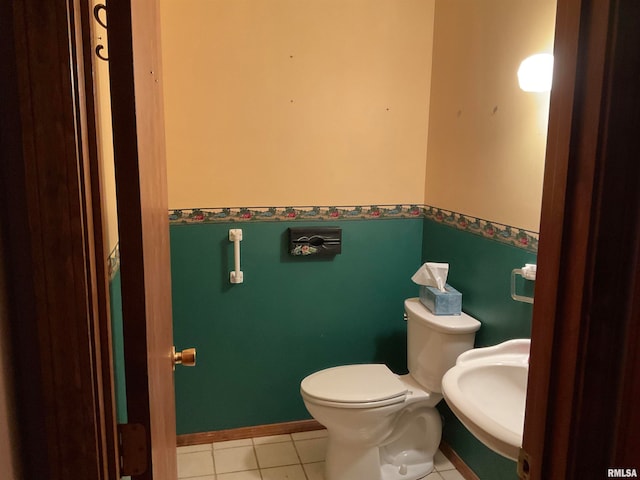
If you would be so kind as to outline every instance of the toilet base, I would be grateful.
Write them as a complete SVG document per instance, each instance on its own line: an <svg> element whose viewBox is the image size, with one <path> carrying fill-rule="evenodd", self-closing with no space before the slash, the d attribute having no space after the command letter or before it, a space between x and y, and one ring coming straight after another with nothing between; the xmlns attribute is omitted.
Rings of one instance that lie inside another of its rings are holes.
<svg viewBox="0 0 640 480"><path fill-rule="evenodd" d="M381 467L381 480L417 480L425 477L434 470L434 465L433 461L420 464L415 464L403 466L398 466L390 464L386 464Z"/></svg>
<svg viewBox="0 0 640 480"><path fill-rule="evenodd" d="M418 452L413 450L406 452L396 452L395 458L382 459L380 448L376 446L362 447L356 447L352 444L333 441L330 436L328 440L325 468L325 480L417 480L426 476L434 470L433 456L430 457L423 452ZM407 463L402 462L407 459Z"/></svg>
<svg viewBox="0 0 640 480"><path fill-rule="evenodd" d="M361 447L357 447L352 444L346 444L332 439L329 431L325 467L325 480L360 480L364 479L373 480L382 480L380 469L379 454L379 449L375 446Z"/></svg>

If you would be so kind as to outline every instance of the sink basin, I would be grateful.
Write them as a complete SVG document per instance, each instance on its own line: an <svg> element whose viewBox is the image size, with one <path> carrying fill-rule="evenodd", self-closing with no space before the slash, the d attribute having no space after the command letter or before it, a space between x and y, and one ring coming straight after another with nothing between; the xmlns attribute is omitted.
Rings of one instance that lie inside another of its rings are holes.
<svg viewBox="0 0 640 480"><path fill-rule="evenodd" d="M494 346L469 350L459 356L454 367L447 371L442 380L442 390L447 404L467 429L486 446L509 459L516 460L522 444L530 344L530 339L518 339L504 342Z"/></svg>

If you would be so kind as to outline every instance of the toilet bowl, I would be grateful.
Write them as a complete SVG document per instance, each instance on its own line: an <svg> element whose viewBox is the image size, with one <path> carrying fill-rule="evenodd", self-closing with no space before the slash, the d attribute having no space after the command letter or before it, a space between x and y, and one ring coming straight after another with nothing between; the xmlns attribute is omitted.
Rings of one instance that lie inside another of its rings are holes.
<svg viewBox="0 0 640 480"><path fill-rule="evenodd" d="M443 397L439 394L431 394L421 389L409 375L397 376L384 365L373 364L334 367L318 372L304 379L301 385L301 392L305 405L313 417L328 429L328 441L325 468L325 478L329 480L354 480L358 479L385 480L399 479L414 480L427 475L433 468L433 457L440 441L441 427L440 416L434 407Z"/></svg>
<svg viewBox="0 0 640 480"><path fill-rule="evenodd" d="M440 382L446 370L454 365L458 355L471 348L480 323L466 314L455 316L434 316L416 299L407 299L404 304L408 319L408 354L409 374L398 376L383 364L362 364L333 367L313 373L302 380L300 390L305 405L311 415L327 428L328 440L325 467L325 480L418 480L433 471L433 459L441 439L441 418L435 406L443 398L440 389Z"/></svg>

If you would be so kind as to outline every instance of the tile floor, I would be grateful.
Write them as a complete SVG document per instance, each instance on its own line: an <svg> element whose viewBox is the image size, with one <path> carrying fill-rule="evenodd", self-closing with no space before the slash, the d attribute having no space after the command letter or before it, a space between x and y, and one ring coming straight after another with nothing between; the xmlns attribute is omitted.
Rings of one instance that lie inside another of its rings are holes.
<svg viewBox="0 0 640 480"><path fill-rule="evenodd" d="M199 480L324 480L323 473L327 435L325 429L307 432L289 434L182 447L178 447L178 479ZM424 478L427 480L465 480L442 453L438 452L435 458L435 471Z"/></svg>

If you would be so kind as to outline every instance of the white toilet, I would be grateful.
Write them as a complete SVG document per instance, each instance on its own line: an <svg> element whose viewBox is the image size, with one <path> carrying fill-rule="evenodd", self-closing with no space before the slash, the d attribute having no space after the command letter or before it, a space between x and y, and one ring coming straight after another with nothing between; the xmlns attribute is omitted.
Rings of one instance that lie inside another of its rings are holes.
<svg viewBox="0 0 640 480"><path fill-rule="evenodd" d="M435 316L416 297L404 301L408 320L408 375L397 376L382 364L347 365L325 369L308 376L301 381L301 392L306 408L315 419L327 428L328 440L324 480L414 480L424 477L433 470L433 459L441 439L441 417L435 406L442 399L441 380L446 371L454 365L458 355L474 347L475 332L480 328L480 322L465 314L453 316Z"/></svg>

